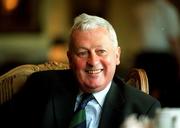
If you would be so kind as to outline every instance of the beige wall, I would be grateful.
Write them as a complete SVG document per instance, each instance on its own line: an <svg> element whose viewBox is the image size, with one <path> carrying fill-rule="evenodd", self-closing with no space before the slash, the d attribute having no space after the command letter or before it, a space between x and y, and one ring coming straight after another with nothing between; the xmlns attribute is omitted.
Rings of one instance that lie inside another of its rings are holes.
<svg viewBox="0 0 180 128"><path fill-rule="evenodd" d="M16 59L29 62L34 62L44 60L46 57L46 52L48 49L48 45L53 38L60 35L65 36L67 36L67 32L69 28L69 23L68 25L69 17L69 11L67 0L42 0L42 1L40 5L40 11L39 13L42 31L39 33L10 34L0 34L0 63L2 63L5 61L12 59Z"/></svg>
<svg viewBox="0 0 180 128"><path fill-rule="evenodd" d="M135 9L136 4L142 0L136 1L138 0L111 0L111 4L110 4L108 13L109 17L117 32L119 43L121 47L122 51L121 58L121 66L126 69L131 67L135 57L140 47L139 38L138 27L135 18L134 7Z"/></svg>

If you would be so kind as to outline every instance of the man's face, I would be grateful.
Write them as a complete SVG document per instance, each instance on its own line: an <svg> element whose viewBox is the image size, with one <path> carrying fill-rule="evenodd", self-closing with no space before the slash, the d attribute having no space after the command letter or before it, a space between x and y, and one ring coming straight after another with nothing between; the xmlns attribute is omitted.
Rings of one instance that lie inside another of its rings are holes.
<svg viewBox="0 0 180 128"><path fill-rule="evenodd" d="M72 33L71 40L72 49L67 53L69 60L70 66L73 70L80 84L80 89L85 92L95 92L103 90L109 83L112 79L115 72L116 67L120 62L119 58L120 56L120 48L118 47L113 46L113 42L110 40L109 35L107 30L103 28L95 28L97 29L85 30L87 31L76 30Z"/></svg>

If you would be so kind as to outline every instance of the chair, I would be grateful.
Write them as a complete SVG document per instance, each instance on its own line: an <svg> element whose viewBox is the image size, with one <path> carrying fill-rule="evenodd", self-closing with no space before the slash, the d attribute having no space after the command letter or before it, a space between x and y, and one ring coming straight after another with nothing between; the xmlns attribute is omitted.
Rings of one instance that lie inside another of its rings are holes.
<svg viewBox="0 0 180 128"><path fill-rule="evenodd" d="M148 78L146 73L144 69L143 69L134 68L130 69L128 73L126 75L124 79L124 80L127 84L135 86L135 87L144 92L148 94L149 94L149 87Z"/></svg>
<svg viewBox="0 0 180 128"><path fill-rule="evenodd" d="M62 70L69 69L69 65L67 64L60 63L54 62L48 62L50 63L38 64L39 65L28 64L22 65L12 69L6 73L1 76L0 77L0 104L2 104L5 102L10 100L13 96L15 94L22 88L25 82L30 75L35 72L49 70ZM124 80L130 85L132 85L145 92L146 93L148 93L149 90L148 81L145 71L142 69L133 69L129 71Z"/></svg>

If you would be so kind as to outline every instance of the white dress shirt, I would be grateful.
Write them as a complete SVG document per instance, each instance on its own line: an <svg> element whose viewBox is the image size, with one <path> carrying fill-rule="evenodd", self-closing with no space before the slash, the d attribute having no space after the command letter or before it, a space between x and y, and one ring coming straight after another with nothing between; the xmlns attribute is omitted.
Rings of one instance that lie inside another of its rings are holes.
<svg viewBox="0 0 180 128"><path fill-rule="evenodd" d="M88 102L88 103L85 108L86 114L86 123L87 128L98 128L99 123L101 115L102 107L103 106L106 95L110 88L111 84L111 82L110 82L107 87L103 90L99 92L93 93L93 95L95 99L92 100ZM79 104L81 99L80 98L81 94L82 96L82 91L80 94L78 94L76 101L75 110L76 110Z"/></svg>

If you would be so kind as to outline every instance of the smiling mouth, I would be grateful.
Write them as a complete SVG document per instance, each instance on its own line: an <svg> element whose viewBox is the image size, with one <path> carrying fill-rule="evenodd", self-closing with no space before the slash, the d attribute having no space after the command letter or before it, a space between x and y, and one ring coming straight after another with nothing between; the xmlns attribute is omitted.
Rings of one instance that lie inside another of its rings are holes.
<svg viewBox="0 0 180 128"><path fill-rule="evenodd" d="M97 74L103 71L103 69L98 69L96 70L87 70L85 71L89 74Z"/></svg>

